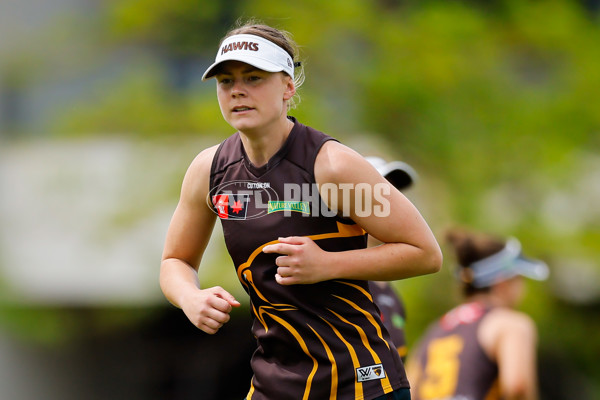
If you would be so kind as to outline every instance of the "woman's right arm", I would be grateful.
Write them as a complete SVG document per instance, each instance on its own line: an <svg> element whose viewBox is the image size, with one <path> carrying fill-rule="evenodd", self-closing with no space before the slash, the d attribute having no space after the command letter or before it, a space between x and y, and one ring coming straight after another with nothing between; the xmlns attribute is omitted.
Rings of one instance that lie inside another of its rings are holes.
<svg viewBox="0 0 600 400"><path fill-rule="evenodd" d="M496 309L486 316L478 333L479 340L486 352L497 362L501 396L508 400L538 400L537 364L536 360L537 346L537 331L534 321L527 315L514 310L504 309Z"/></svg>
<svg viewBox="0 0 600 400"><path fill-rule="evenodd" d="M412 351L408 353L407 359L405 364L405 368L406 374L410 384L411 397L416 398L417 396L417 389L421 382L421 370L422 368L419 360L421 351L422 351L421 346L419 342L417 342Z"/></svg>
<svg viewBox="0 0 600 400"><path fill-rule="evenodd" d="M230 294L220 287L201 289L198 277L198 268L214 227L216 216L207 203L211 165L217 146L202 151L191 164L184 178L179 202L169 225L164 246L160 271L160 286L165 297L174 305L182 309L193 324L206 333L213 334L228 320L231 309L241 304Z"/></svg>

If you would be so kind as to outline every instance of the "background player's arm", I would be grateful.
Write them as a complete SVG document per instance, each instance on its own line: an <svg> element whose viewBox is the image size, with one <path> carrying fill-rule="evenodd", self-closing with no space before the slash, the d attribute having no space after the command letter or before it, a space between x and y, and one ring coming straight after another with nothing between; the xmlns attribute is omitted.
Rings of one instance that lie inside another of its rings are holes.
<svg viewBox="0 0 600 400"><path fill-rule="evenodd" d="M216 217L207 203L209 188L210 167L217 147L212 147L199 154L190 166L183 181L180 199L168 229L163 252L160 273L160 286L166 298L174 305L181 308L193 324L207 333L215 333L229 318L229 313L233 306L239 305L233 296L220 287L215 287L202 290L198 279L198 268L211 236Z"/></svg>
<svg viewBox="0 0 600 400"><path fill-rule="evenodd" d="M381 241L382 245L365 249L337 252L324 252L314 242L304 237L281 238L278 244L267 246L263 251L282 254L277 260L278 270L277 280L282 284L312 283L330 279L394 280L436 272L441 268L442 253L434 236L427 224L413 204L376 171L372 165L356 152L334 141L329 141L322 146L315 163L315 176L322 197L331 210L337 210L341 216L349 212L349 217L370 234ZM366 190L355 191L359 183ZM328 187L337 190L324 190L324 183ZM328 268L322 268L324 263Z"/></svg>
<svg viewBox="0 0 600 400"><path fill-rule="evenodd" d="M478 338L484 349L492 359L495 359L498 365L498 372L500 387L500 392L506 400L537 400L537 367L536 363L537 331L535 324L528 315L513 310L505 309L496 309L485 318L478 333Z"/></svg>
<svg viewBox="0 0 600 400"><path fill-rule="evenodd" d="M411 396L414 397L417 395L415 391L419 384L421 379L421 366L418 357L418 355L420 352L418 345L414 347L414 351L411 352L408 357L405 366L406 373L411 387Z"/></svg>

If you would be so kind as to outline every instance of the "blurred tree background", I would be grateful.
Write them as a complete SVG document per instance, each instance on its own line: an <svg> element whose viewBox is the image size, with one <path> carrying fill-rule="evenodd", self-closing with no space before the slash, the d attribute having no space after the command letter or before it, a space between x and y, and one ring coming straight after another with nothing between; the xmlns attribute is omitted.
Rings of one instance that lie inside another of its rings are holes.
<svg viewBox="0 0 600 400"><path fill-rule="evenodd" d="M0 141L4 146L37 140L72 141L118 138L161 146L170 153L155 164L142 168L138 173L168 175L156 194L147 198L154 206L175 207L182 175L194 154L233 133L222 119L215 96L214 82L202 83L199 77L213 59L219 40L238 18L254 17L290 32L300 45L307 80L300 90L301 102L291 115L344 141L362 153L407 161L420 173L420 182L407 194L420 209L443 245L443 231L454 224L520 238L528 254L546 260L553 274L547 283L529 283L528 297L521 308L537 321L540 334L540 363L543 399L600 399L600 341L595 333L600 331L600 158L600 34L598 2L557 0L449 1L347 0L286 2L228 0L219 2L199 0L126 0L99 2L88 0L81 15L64 15L44 32L54 50L43 49L36 37L0 59L0 81L3 95ZM447 255L443 272L396 283L408 307L409 348L429 322L459 300L452 277L452 258ZM25 106L28 90L50 75L53 82L79 82L70 95L62 95L39 115ZM5 306L2 319L12 329L38 332L24 315L39 315L39 309L23 314ZM99 310L96 323L112 327L152 319L151 311L132 319ZM236 285L234 275L210 270L202 272L206 284ZM49 336L69 335L67 326L55 322ZM128 211L120 220L143 219L146 215L138 209ZM59 310L45 317L57 322L67 317ZM159 171L169 157L174 159L168 174Z"/></svg>

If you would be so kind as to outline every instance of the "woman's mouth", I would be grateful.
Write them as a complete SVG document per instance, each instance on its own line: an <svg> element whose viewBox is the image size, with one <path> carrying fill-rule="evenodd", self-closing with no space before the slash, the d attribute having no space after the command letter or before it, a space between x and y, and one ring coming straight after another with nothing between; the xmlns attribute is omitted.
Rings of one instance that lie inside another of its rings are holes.
<svg viewBox="0 0 600 400"><path fill-rule="evenodd" d="M242 112L252 110L252 108L245 106L241 106L239 107L232 108L234 113L238 112Z"/></svg>

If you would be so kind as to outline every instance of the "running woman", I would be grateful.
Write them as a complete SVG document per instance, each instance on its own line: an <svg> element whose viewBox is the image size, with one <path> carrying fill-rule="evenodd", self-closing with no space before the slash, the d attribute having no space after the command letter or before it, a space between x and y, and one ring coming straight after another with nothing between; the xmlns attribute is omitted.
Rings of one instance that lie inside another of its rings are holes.
<svg viewBox="0 0 600 400"><path fill-rule="evenodd" d="M222 287L201 287L197 272L217 218L221 221L226 244L240 282L249 295L257 347L250 362L254 373L246 400L410 399L409 386L401 360L382 324L368 289L368 280L395 280L436 272L441 268L442 256L437 242L427 224L413 204L393 187L359 154L325 134L286 114L296 93L298 61L295 44L286 33L266 25L249 23L229 32L219 45L215 61L204 73L203 80L216 78L217 99L224 119L237 131L221 143L204 150L195 158L184 177L180 198L168 230L161 263L160 284L165 297L183 311L193 324L206 333L215 334L229 319L231 309L241 303ZM374 248L366 248L367 231L385 244Z"/></svg>

